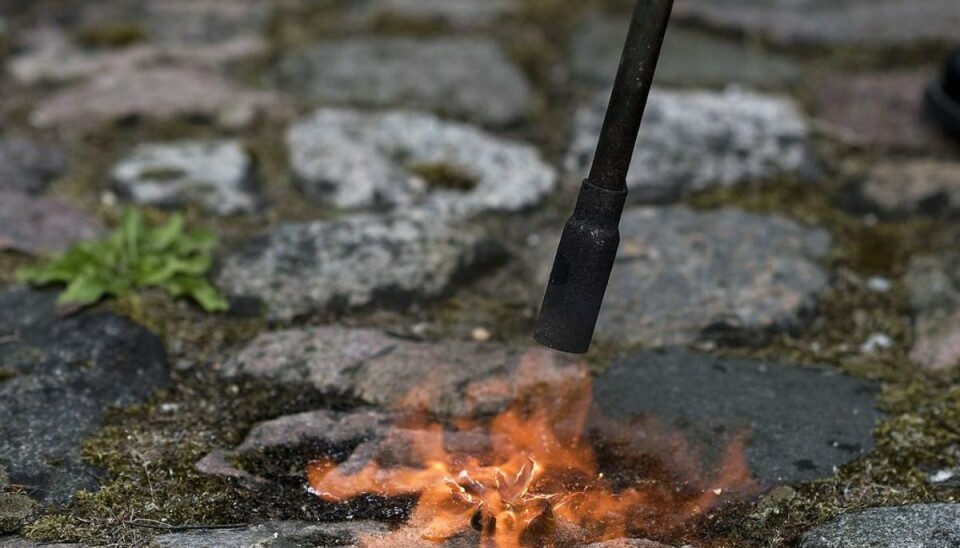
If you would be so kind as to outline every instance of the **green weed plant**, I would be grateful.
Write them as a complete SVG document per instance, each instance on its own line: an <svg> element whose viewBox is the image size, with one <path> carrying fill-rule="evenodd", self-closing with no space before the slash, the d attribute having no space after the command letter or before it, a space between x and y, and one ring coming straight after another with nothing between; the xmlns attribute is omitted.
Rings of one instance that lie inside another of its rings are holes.
<svg viewBox="0 0 960 548"><path fill-rule="evenodd" d="M176 214L164 225L153 227L146 225L141 211L131 208L124 212L120 225L104 239L82 242L47 263L20 271L17 277L22 281L41 286L59 283L66 284L66 289L59 297L58 304L83 306L93 304L108 296L122 297L147 288L158 288L177 298L183 297L192 299L207 312L224 311L229 305L205 277L212 265L212 253L217 241L211 233L205 231L185 233L183 216Z"/></svg>

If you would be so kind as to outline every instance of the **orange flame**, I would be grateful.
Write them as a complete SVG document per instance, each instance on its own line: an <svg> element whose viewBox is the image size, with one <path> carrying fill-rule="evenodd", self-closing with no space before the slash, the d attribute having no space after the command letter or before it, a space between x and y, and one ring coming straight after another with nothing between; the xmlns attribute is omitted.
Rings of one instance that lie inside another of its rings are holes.
<svg viewBox="0 0 960 548"><path fill-rule="evenodd" d="M575 538L583 544L635 535L667 536L730 498L753 490L753 481L745 460L745 440L742 435L729 444L714 473L705 479L699 471L698 459L678 435L662 434L649 425L626 424L595 417L587 430L591 407L591 387L588 375L580 375L572 385L519 395L511 408L488 423L460 420L450 429L438 422L424 421L422 416L399 422L389 436L401 441L405 454L372 459L356 472L326 459L313 462L308 470L308 482L323 500L341 502L369 493L389 497L420 495L407 528L382 538L361 540L363 546L413 546L412 540L439 542L474 528L481 530L481 545L502 548L554 545L559 538ZM657 477L645 477L640 469L628 485L604 477L589 432L602 437L606 446L628 453L627 464L653 460ZM451 437L459 435L463 447L450 449Z"/></svg>

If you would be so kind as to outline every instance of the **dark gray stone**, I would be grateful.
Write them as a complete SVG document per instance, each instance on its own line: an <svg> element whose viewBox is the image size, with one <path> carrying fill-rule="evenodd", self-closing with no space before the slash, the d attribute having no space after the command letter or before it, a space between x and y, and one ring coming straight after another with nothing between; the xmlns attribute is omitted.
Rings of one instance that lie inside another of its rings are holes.
<svg viewBox="0 0 960 548"><path fill-rule="evenodd" d="M955 162L925 159L880 162L872 166L862 186L863 197L874 207L882 213L896 215L942 215L960 215L960 162Z"/></svg>
<svg viewBox="0 0 960 548"><path fill-rule="evenodd" d="M622 241L596 331L596 338L624 345L658 346L690 343L699 340L719 340L738 343L760 343L772 332L799 328L815 304L816 295L827 287L828 277L820 263L828 257L831 239L825 230L808 228L788 219L750 214L728 209L700 212L683 207L628 209L620 225ZM554 246L539 246L539 279L547 279L552 263Z"/></svg>
<svg viewBox="0 0 960 548"><path fill-rule="evenodd" d="M212 141L208 140L140 145L111 169L111 177L122 193L136 203L160 206L177 206L188 202L197 203L207 211L221 215L226 215L255 212L260 205L256 189L256 178L254 162L241 143L233 140Z"/></svg>
<svg viewBox="0 0 960 548"><path fill-rule="evenodd" d="M287 145L296 182L312 200L343 209L390 209L429 204L434 209L460 219L484 212L513 212L531 208L541 203L556 184L556 174L532 146L500 139L469 125L443 121L430 114L406 111L393 111L369 114L354 110L329 108L319 110L290 128L287 134ZM431 181L418 171L448 172L462 181Z"/></svg>
<svg viewBox="0 0 960 548"><path fill-rule="evenodd" d="M914 257L910 260L904 281L907 287L914 316L915 338L910 357L917 364L928 369L945 369L960 365L960 256L956 253L945 253L938 256L923 255Z"/></svg>
<svg viewBox="0 0 960 548"><path fill-rule="evenodd" d="M56 312L56 302L58 291L54 290L35 290L24 287L16 287L0 292L0 324L6 332L14 331L47 321L54 317Z"/></svg>
<svg viewBox="0 0 960 548"><path fill-rule="evenodd" d="M357 38L343 41L318 43L295 52L280 61L279 81L282 88L301 94L318 103L413 107L434 110L441 113L500 126L520 121L525 117L531 101L530 87L526 79L493 42L474 38L413 39L409 38Z"/></svg>
<svg viewBox="0 0 960 548"><path fill-rule="evenodd" d="M169 384L169 375L163 343L156 336L126 319L110 314L83 314L67 318L41 317L31 305L38 302L45 307L46 297L28 297L20 289L0 296L6 312L0 318L0 363L14 375L0 383L0 416L18 418L14 421L0 421L0 465L6 467L11 483L26 486L32 495L46 503L66 503L78 489L97 489L98 473L81 461L79 454L82 441L96 431L109 407L139 403L154 391Z"/></svg>
<svg viewBox="0 0 960 548"><path fill-rule="evenodd" d="M253 240L225 258L217 280L218 286L229 295L258 298L268 305L270 319L286 320L315 313L364 308L402 308L417 300L439 297L449 291L456 280L468 273L474 274L498 262L500 253L476 230L453 227L440 215L425 210L413 210L386 217L360 215L338 220L282 225Z"/></svg>
<svg viewBox="0 0 960 548"><path fill-rule="evenodd" d="M844 515L805 534L800 548L955 548L960 545L960 504L918 504L910 506L875 508L856 513Z"/></svg>
<svg viewBox="0 0 960 548"><path fill-rule="evenodd" d="M34 194L42 192L52 180L59 176L66 169L66 160L64 154L57 148L41 145L25 138L0 138L0 190Z"/></svg>
<svg viewBox="0 0 960 548"><path fill-rule="evenodd" d="M873 383L845 376L836 370L733 359L723 359L682 349L639 352L615 362L610 369L594 381L595 400L606 414L613 417L632 417L641 415L682 430L694 444L716 454L732 436L742 431L748 435L747 457L752 470L761 483L768 487L778 483L805 481L832 475L835 468L869 452L873 444L871 433L879 414L874 405L878 387Z"/></svg>
<svg viewBox="0 0 960 548"><path fill-rule="evenodd" d="M686 192L717 186L731 186L742 182L776 179L812 180L820 174L812 148L809 129L804 118L793 102L785 98L733 89L722 92L694 91L652 91L644 118L644 130L640 133L631 164L643 168L631 170L627 182L634 202L660 202L676 199ZM607 104L608 94L600 94L587 106L579 110L575 118L574 135L565 163L567 171L578 178L586 173L592 160Z"/></svg>
<svg viewBox="0 0 960 548"><path fill-rule="evenodd" d="M682 0L676 3L675 17L681 20L693 21L719 29L761 34L778 43L791 46L814 44L832 46L909 46L932 43L945 43L953 45L957 37L956 29L960 23L960 11L953 0L917 0L907 3L897 0Z"/></svg>
<svg viewBox="0 0 960 548"><path fill-rule="evenodd" d="M680 86L722 86L735 83L767 88L782 87L800 79L800 69L784 57L769 52L758 46L747 46L743 40L726 39L702 32L676 26L668 30L657 67L655 85ZM584 82L605 88L609 87L618 68L629 23L629 16L595 16L586 20L576 32L572 47L572 64L575 75Z"/></svg>
<svg viewBox="0 0 960 548"><path fill-rule="evenodd" d="M81 241L97 238L105 233L105 228L99 220L92 216L51 198L36 197L16 192L0 191L0 250L11 249L32 254L43 255L59 253Z"/></svg>

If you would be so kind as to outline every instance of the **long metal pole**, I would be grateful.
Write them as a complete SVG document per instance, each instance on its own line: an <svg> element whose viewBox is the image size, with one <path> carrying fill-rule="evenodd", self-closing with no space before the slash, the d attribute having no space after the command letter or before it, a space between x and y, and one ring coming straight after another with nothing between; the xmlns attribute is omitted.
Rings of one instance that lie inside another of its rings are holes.
<svg viewBox="0 0 960 548"><path fill-rule="evenodd" d="M584 353L589 349L601 306L620 242L619 223L627 197L626 179L674 0L638 0L630 25L626 44L612 92L591 171L582 186L574 212L565 225L533 338L544 345L563 352Z"/></svg>
<svg viewBox="0 0 960 548"><path fill-rule="evenodd" d="M625 181L635 146L674 0L638 0L633 14L624 50L614 84L593 163L588 179L594 185L610 190L622 190L626 188Z"/></svg>

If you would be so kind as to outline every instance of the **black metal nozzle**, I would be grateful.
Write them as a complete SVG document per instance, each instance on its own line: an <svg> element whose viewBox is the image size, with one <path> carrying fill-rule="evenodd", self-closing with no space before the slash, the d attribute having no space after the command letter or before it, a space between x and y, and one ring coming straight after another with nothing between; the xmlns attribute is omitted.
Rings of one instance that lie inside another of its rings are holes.
<svg viewBox="0 0 960 548"><path fill-rule="evenodd" d="M925 105L928 116L943 129L955 137L960 137L960 49L957 49L948 59L941 78L931 84L927 89L925 96Z"/></svg>
<svg viewBox="0 0 960 548"><path fill-rule="evenodd" d="M565 226L533 338L545 346L568 353L586 353L589 349L607 285L616 257L620 239L618 227L627 196L626 179L660 51L674 0L638 0L605 117L597 149L589 176L582 187L574 213Z"/></svg>
<svg viewBox="0 0 960 548"><path fill-rule="evenodd" d="M586 180L582 186L574 213L565 225L534 335L535 340L548 347L570 353L584 353L589 350L595 326L620 242L619 223L627 195L627 190L614 191L601 188Z"/></svg>

